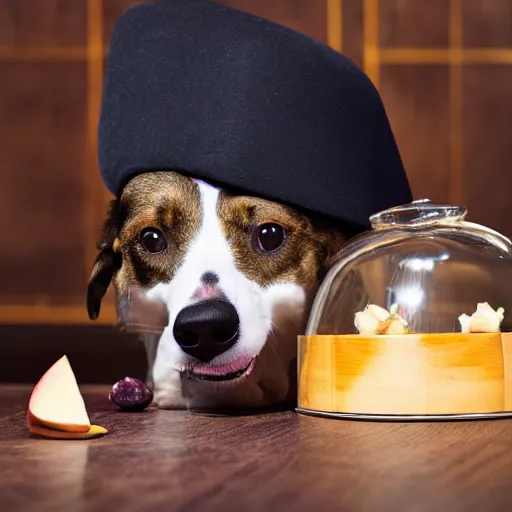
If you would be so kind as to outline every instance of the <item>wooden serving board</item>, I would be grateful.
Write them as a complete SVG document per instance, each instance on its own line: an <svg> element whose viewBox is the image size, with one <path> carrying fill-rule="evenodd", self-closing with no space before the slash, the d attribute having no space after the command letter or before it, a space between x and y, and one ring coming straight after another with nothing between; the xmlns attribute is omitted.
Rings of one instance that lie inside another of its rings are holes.
<svg viewBox="0 0 512 512"><path fill-rule="evenodd" d="M299 390L298 403L299 409L321 412L363 415L395 415L402 416L494 414L512 412L512 333L471 334L447 333L373 336L347 335L320 335L299 337Z"/></svg>

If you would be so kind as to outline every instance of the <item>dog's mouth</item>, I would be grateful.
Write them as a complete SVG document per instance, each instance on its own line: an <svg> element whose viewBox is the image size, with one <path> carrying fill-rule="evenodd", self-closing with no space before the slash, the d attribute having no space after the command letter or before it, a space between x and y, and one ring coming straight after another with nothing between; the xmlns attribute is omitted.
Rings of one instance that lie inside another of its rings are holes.
<svg viewBox="0 0 512 512"><path fill-rule="evenodd" d="M186 367L179 369L183 376L190 380L213 382L231 382L245 378L251 374L254 368L256 361L256 357L240 359L221 365L188 364Z"/></svg>

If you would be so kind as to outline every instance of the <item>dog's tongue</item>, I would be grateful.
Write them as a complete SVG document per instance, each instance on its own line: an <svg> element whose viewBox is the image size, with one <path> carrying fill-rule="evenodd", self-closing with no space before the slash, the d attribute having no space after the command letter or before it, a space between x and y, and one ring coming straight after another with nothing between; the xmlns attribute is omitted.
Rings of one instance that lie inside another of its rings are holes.
<svg viewBox="0 0 512 512"><path fill-rule="evenodd" d="M169 319L167 307L163 301L148 297L147 290L137 287L130 287L117 297L117 322L120 329L129 332L147 333L162 334L168 323Z"/></svg>
<svg viewBox="0 0 512 512"><path fill-rule="evenodd" d="M252 361L252 357L246 356L240 356L229 361L223 364L197 364L195 363L187 367L186 370L198 375L213 376L223 376L239 372L248 368Z"/></svg>

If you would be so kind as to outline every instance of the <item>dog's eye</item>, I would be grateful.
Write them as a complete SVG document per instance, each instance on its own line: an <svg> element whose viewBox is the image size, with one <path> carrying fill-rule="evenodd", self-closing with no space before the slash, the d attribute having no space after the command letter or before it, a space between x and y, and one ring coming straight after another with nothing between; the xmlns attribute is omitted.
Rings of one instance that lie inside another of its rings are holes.
<svg viewBox="0 0 512 512"><path fill-rule="evenodd" d="M285 239L285 232L283 228L279 225L274 223L267 223L260 226L257 232L257 240L260 250L264 251L269 253L278 250L282 245Z"/></svg>
<svg viewBox="0 0 512 512"><path fill-rule="evenodd" d="M140 242L143 248L147 251L151 253L159 253L163 251L166 247L166 241L164 236L160 230L153 228L145 228L140 232L139 237Z"/></svg>

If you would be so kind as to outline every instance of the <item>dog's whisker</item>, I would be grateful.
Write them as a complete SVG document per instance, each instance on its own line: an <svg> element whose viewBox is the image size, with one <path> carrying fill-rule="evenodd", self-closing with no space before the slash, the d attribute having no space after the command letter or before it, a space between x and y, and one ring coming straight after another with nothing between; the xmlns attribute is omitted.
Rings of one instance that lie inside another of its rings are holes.
<svg viewBox="0 0 512 512"><path fill-rule="evenodd" d="M279 332L280 330L278 325L276 324L271 320L270 321L270 332L274 335L276 332L277 331Z"/></svg>
<svg viewBox="0 0 512 512"><path fill-rule="evenodd" d="M273 345L272 343L273 342L269 343L269 347L270 347L272 351L275 355L278 361L281 366L284 366L283 362L279 356L278 352L277 351ZM276 342L275 338L271 338L271 341L272 341Z"/></svg>

